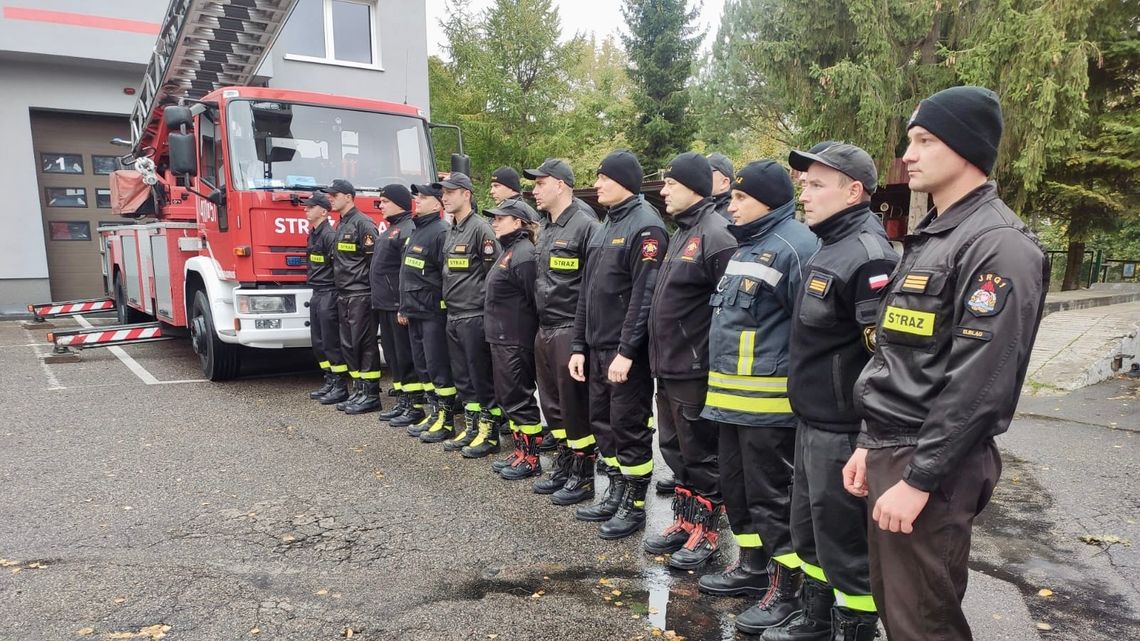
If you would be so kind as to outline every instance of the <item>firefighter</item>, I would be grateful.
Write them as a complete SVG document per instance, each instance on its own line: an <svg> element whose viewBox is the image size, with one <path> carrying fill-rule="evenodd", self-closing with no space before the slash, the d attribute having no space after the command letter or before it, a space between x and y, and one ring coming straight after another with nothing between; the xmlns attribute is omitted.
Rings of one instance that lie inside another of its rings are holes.
<svg viewBox="0 0 1140 641"><path fill-rule="evenodd" d="M989 89L969 86L943 90L921 102L908 123L909 144L904 155L910 189L930 194L935 206L906 240L902 258L879 307L875 353L855 383L854 397L866 427L843 474L846 488L873 506L868 530L872 593L888 636L896 641L973 639L960 603L966 589L971 533L974 520L988 502L1001 471L1001 460L993 436L1007 431L1022 387L1048 287L1049 265L1035 236L998 196L996 184L987 180L996 160L1003 127L998 97Z"/></svg>
<svg viewBox="0 0 1140 641"><path fill-rule="evenodd" d="M332 252L335 244L335 232L327 217L332 205L324 194L317 192L302 202L309 225L307 249L308 257L307 282L313 291L310 301L310 334L312 346L320 367L324 373L325 382L320 388L309 393L309 398L317 400L330 396L330 404L342 401L348 397L347 383L341 378L348 369L341 355Z"/></svg>
<svg viewBox="0 0 1140 641"><path fill-rule="evenodd" d="M670 567L689 570L703 565L716 552L721 503L717 474L717 427L701 416L707 392L708 366L708 337L713 309L708 304L737 246L726 220L717 213L711 194L714 173L706 157L689 151L674 158L664 172L664 185L661 190L668 213L677 225L657 276L649 322L649 353L651 369L657 381L657 409L659 444L662 455L677 477L673 503L674 521L660 535L648 537L643 548L652 555L671 554Z"/></svg>
<svg viewBox="0 0 1140 641"><path fill-rule="evenodd" d="M445 423L456 392L450 367L446 336L446 309L443 300L443 249L448 224L441 217L441 191L430 185L413 185L411 190L416 199L413 228L406 242L399 279L400 301L397 322L407 327L417 379L423 390L410 393L410 404L402 415L393 418L388 422L394 427L404 427L410 436L416 437L436 425Z"/></svg>
<svg viewBox="0 0 1140 641"><path fill-rule="evenodd" d="M482 422L493 424L496 429L488 438L492 445L498 444L498 427L502 420L502 411L494 406L494 389L489 345L485 339L483 308L485 297L485 277L500 255L500 247L488 222L471 208L473 184L469 177L459 172L454 172L446 179L432 186L441 190L444 209L455 219L445 238L443 279L445 304L447 312L447 343L453 377L463 403L463 428L444 447L449 451L458 451L472 443L480 431ZM455 434L452 420L421 435L423 442L441 442ZM445 404L448 411L458 412L458 400L453 397Z"/></svg>
<svg viewBox="0 0 1140 641"><path fill-rule="evenodd" d="M779 627L767 629L762 638L768 641L871 641L878 624L870 588L867 558L865 501L847 494L842 485L842 467L850 457L861 424L852 399L853 384L874 349L871 341L880 293L899 259L869 204L879 178L872 158L857 146L836 143L817 153L792 151L788 163L804 176L801 198L806 222L823 244L805 268L805 281L795 301L789 353L789 398L799 423L796 434L791 513L791 537L804 574L800 598L801 615Z"/></svg>
<svg viewBox="0 0 1140 641"><path fill-rule="evenodd" d="M506 200L520 198L521 186L520 176L516 170L508 166L501 166L493 171L490 178L491 182L489 192L492 199L496 204L496 206L500 205Z"/></svg>
<svg viewBox="0 0 1140 641"><path fill-rule="evenodd" d="M354 203L355 189L348 180L336 179L324 191L328 196L333 209L341 215L335 231L336 241L333 254L335 280L338 292L338 311L342 352L355 388L355 394L335 406L347 414L365 413L382 409L379 395L380 359L375 320L372 315L370 291L370 275L371 261L378 233L375 223L356 208ZM323 396L321 403L328 404Z"/></svg>
<svg viewBox="0 0 1140 641"><path fill-rule="evenodd" d="M669 240L659 213L639 194L644 174L638 159L631 152L622 150L611 152L598 167L596 185L599 203L608 208L607 219L588 245L582 285L583 296L579 296L569 368L575 380L588 383L591 425L611 483L602 501L576 510L578 520L604 522L597 532L602 539L621 539L643 529L645 522L645 495L653 470L652 430L648 423L652 410L653 383L649 367L647 338L649 309L658 271Z"/></svg>
<svg viewBox="0 0 1140 641"><path fill-rule="evenodd" d="M379 203L388 225L376 245L370 273L372 307L378 317L380 341L392 375L392 388L398 397L397 403L390 408L379 413L379 420L387 421L406 413L411 405L411 395L422 391L422 383L416 374L407 327L399 323L397 318L400 302L399 281L405 245L415 227L412 215L412 195L405 185L395 183L383 187L379 194Z"/></svg>
<svg viewBox="0 0 1140 641"><path fill-rule="evenodd" d="M500 469L499 474L505 481L531 477L539 467L538 448L542 425L536 393L534 347L538 324L535 293L537 275L534 243L538 214L521 199L508 199L498 207L486 211L485 215L492 217L492 227L502 247L502 254L487 274L484 313L485 340L491 345L495 405L503 411L511 429L515 447L512 464ZM461 451L466 458L478 458L499 450L493 422L481 421L474 441Z"/></svg>
<svg viewBox="0 0 1140 641"><path fill-rule="evenodd" d="M554 459L554 468L548 476L535 482L533 488L534 493L551 495L551 503L562 506L575 504L594 498L595 437L590 430L587 386L571 377L566 365L569 361L574 332L573 323L582 282L582 265L590 238L600 227L592 208L573 196L575 177L569 165L561 159L547 159L537 168L524 171L524 177L536 181L532 193L541 211L545 212L537 247L537 280L535 296L539 315L539 326L534 346L540 403L558 451ZM497 463L513 464L513 460Z"/></svg>
<svg viewBox="0 0 1140 641"><path fill-rule="evenodd" d="M727 220L731 222L731 214L727 211L731 198L732 184L735 177L734 168L730 159L722 153L715 152L706 156L713 171L712 194L716 211Z"/></svg>
<svg viewBox="0 0 1140 641"><path fill-rule="evenodd" d="M738 562L722 573L702 575L698 584L701 591L716 595L749 595L767 591L759 605L738 615L737 628L749 632L781 623L793 613L800 569L788 532L795 422L787 396L788 341L795 295L800 286L802 267L815 252L819 242L806 226L795 220L794 190L788 171L772 160L752 162L739 170L734 181L730 209L734 223L727 228L740 243L710 301L714 311L710 330L708 394L701 417L718 422L720 487L730 525L740 549ZM768 623L769 607L778 607L781 617Z"/></svg>

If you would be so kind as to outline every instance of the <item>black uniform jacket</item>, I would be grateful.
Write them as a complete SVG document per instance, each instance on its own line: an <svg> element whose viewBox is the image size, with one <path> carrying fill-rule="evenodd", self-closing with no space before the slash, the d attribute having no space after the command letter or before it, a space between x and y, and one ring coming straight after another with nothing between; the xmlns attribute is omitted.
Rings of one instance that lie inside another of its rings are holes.
<svg viewBox="0 0 1140 641"><path fill-rule="evenodd" d="M398 311L400 302L399 279L405 246L415 226L412 217L412 213L402 212L386 218L388 226L377 241L372 261L370 276L371 280L371 294L372 308L377 310Z"/></svg>
<svg viewBox="0 0 1140 641"><path fill-rule="evenodd" d="M712 197L716 211L731 224L732 221L732 217L728 210L731 199L731 190L729 190L720 194L713 195Z"/></svg>
<svg viewBox="0 0 1140 641"><path fill-rule="evenodd" d="M652 300L649 328L650 363L653 374L658 377L677 379L706 378L708 373L708 340L713 308L708 304L737 246L737 241L728 230L728 222L716 211L714 200L707 198L673 218L678 226L671 239L657 278L658 282Z"/></svg>
<svg viewBox="0 0 1140 641"><path fill-rule="evenodd" d="M971 192L939 215L932 210L913 235L905 237L903 257L880 303L875 354L860 375L854 390L857 408L866 421L866 431L860 435L859 445L870 448L916 445L914 454L904 473L904 479L915 488L930 492L955 470L964 456L979 442L1006 431L1014 413L1041 316L1048 283L1048 265L1037 239L997 195L996 186L989 182Z"/></svg>
<svg viewBox="0 0 1140 641"><path fill-rule="evenodd" d="M370 275L371 261L378 235L377 224L353 206L341 219L335 230L336 241L333 254L335 269L334 276L337 289L342 293L367 293L370 289Z"/></svg>
<svg viewBox="0 0 1140 641"><path fill-rule="evenodd" d="M898 255L890 245L881 224L865 203L838 212L810 229L822 240L822 246L805 267L804 280L795 303L789 350L789 398L796 415L814 427L831 431L858 432L861 424L852 397L854 384L873 351L873 339L880 297L898 261Z"/></svg>
<svg viewBox="0 0 1140 641"><path fill-rule="evenodd" d="M307 250L308 257L307 282L315 291L323 291L335 289L333 254L336 241L336 234L330 222L326 219L308 233Z"/></svg>
<svg viewBox="0 0 1140 641"><path fill-rule="evenodd" d="M538 325L538 317L535 300L536 274L537 270L535 246L530 239L527 230L520 229L499 239L504 251L487 275L484 314L484 331L488 343L520 346L533 349Z"/></svg>
<svg viewBox="0 0 1140 641"><path fill-rule="evenodd" d="M462 222L456 222L448 231L444 247L444 297L449 318L464 318L482 315L485 296L484 286L487 273L495 263L502 250L486 218L473 210Z"/></svg>
<svg viewBox="0 0 1140 641"><path fill-rule="evenodd" d="M576 198L555 222L547 216L537 243L537 281L535 294L541 326L549 328L573 326L582 281L583 263L590 237L601 226L591 208Z"/></svg>
<svg viewBox="0 0 1140 641"><path fill-rule="evenodd" d="M572 353L584 353L588 350L616 350L625 357L633 359L647 342L649 311L659 269L668 244L665 228L658 212L640 196L636 195L608 210L606 221L592 237L588 247L581 295L577 305Z"/></svg>
<svg viewBox="0 0 1140 641"><path fill-rule="evenodd" d="M414 227L407 242L399 278L400 298L399 314L411 318L431 318L447 313L443 301L442 263L444 242L447 232L447 223L437 214L425 214L413 218Z"/></svg>

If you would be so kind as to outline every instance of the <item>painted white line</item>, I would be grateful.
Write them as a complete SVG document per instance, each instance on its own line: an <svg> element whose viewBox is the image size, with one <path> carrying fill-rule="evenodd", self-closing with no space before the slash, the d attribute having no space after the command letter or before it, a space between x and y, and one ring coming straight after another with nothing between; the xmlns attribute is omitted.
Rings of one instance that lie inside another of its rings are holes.
<svg viewBox="0 0 1140 641"><path fill-rule="evenodd" d="M114 355L143 382L148 385L153 385L160 384L160 381L121 348L116 346L106 348ZM85 328L91 328L95 327L81 315L73 316L79 324Z"/></svg>
<svg viewBox="0 0 1140 641"><path fill-rule="evenodd" d="M171 384L194 383L200 383L209 382L209 379L184 379L182 380L159 381L155 384L166 385Z"/></svg>
<svg viewBox="0 0 1140 641"><path fill-rule="evenodd" d="M27 343L23 344L14 344L0 345L0 348L4 348L17 347L22 348L27 347L31 347L48 346L53 345L50 343Z"/></svg>
<svg viewBox="0 0 1140 641"><path fill-rule="evenodd" d="M41 354L40 347L44 344L34 344L29 344L32 348L44 372L49 384L48 391L61 390L66 389L60 382L49 366L43 359L44 354ZM30 333L30 330L23 331Z"/></svg>

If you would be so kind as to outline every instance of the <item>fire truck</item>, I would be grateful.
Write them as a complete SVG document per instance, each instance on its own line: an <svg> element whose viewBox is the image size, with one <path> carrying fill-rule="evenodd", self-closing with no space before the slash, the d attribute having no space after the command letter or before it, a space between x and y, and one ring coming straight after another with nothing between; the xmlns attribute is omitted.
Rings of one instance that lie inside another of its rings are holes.
<svg viewBox="0 0 1140 641"><path fill-rule="evenodd" d="M113 211L133 222L99 228L108 307L113 300L119 325L54 333L55 344L81 348L188 335L206 378L219 381L236 377L248 348L274 349L310 346L309 305L311 291L306 285L308 223L300 202L338 177L350 180L357 188L356 206L384 228L376 192L387 183L430 183L436 175L429 125L422 110L409 105L328 94L248 86L297 0L171 0L131 118L131 150L111 179ZM470 161L461 153L452 155L453 169L465 169ZM51 304L53 309L86 308L73 302Z"/></svg>

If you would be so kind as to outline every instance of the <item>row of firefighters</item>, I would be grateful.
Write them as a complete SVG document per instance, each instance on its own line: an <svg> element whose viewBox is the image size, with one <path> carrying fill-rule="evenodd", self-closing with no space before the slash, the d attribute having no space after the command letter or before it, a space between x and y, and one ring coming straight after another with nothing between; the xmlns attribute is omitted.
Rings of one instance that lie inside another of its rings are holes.
<svg viewBox="0 0 1140 641"><path fill-rule="evenodd" d="M559 507L593 500L596 473L609 478L601 500L576 508L576 519L597 522L602 539L621 539L644 529L646 496L654 466L653 437L675 478L658 481L658 492L673 495L674 522L644 541L644 549L684 571L704 567L717 550L722 511L740 552L735 564L700 576L699 589L712 595L759 595L760 602L735 617L736 628L767 640L870 639L877 635L880 616L890 639L971 639L962 607L972 520L988 500L1001 466L993 440L1010 422L1040 315L1047 274L1040 246L988 182L1001 132L1000 108L992 91L958 86L923 101L910 122L906 161L912 188L932 194L936 206L906 242L901 260L868 205L879 179L871 156L854 145L829 141L787 159L798 172L804 222L796 220L796 192L790 172L773 160L751 162L737 172L723 155L679 154L666 168L661 194L676 231L669 236L661 214L640 195L644 171L633 153L615 150L600 163L594 185L606 221L573 195L576 177L566 162L553 158L526 172L538 211L521 198L519 173L503 167L492 174L493 209L475 212L471 179L457 172L434 184L384 186L379 199L388 226L382 231L353 205L355 189L343 179L304 201L311 228L308 252L313 344L327 381L311 397L350 414L378 411L381 421L474 460L500 451L500 436L510 436L514 448L490 468L507 481L542 476L539 450L552 450L554 468L532 486ZM394 407L381 407L379 339L388 362Z"/></svg>

